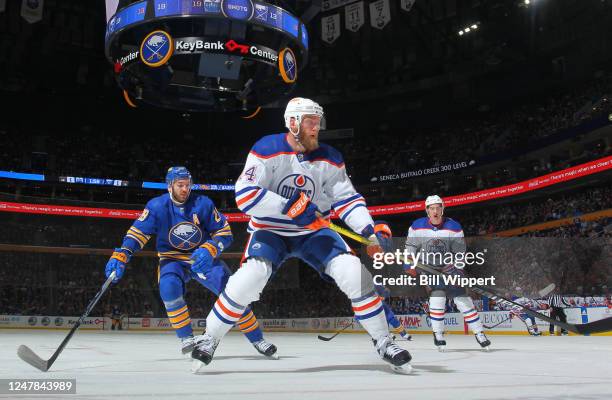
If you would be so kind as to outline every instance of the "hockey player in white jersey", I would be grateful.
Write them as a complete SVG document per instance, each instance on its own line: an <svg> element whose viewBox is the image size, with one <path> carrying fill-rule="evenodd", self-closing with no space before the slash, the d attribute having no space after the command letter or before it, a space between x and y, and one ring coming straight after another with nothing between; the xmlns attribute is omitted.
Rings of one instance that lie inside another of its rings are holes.
<svg viewBox="0 0 612 400"><path fill-rule="evenodd" d="M466 249L463 231L460 224L450 218L444 217L444 202L438 195L433 195L426 198L425 205L427 217L420 218L414 221L409 229L406 242L406 251L410 254L416 254L420 252L429 255L439 253L465 253ZM434 338L434 343L441 352L446 348L446 341L444 337L444 320L447 296L453 298L456 306L463 315L465 321L475 335L476 340L482 348L487 349L490 343L483 331L483 327L472 300L468 295L466 289L462 287L439 285L430 286L429 314ZM451 264L445 265L439 261L441 258L432 257L434 261L426 262L446 273L453 274L463 274L462 268ZM411 269L410 264L405 267Z"/></svg>
<svg viewBox="0 0 612 400"><path fill-rule="evenodd" d="M534 317L527 314L523 311L523 309L517 306L513 306L510 310L511 316L515 316L523 322L527 328L528 332L531 336L541 336L542 334L539 330ZM516 297L512 299L516 303L528 308L533 309L538 309L539 305L536 300L531 299L526 297Z"/></svg>
<svg viewBox="0 0 612 400"><path fill-rule="evenodd" d="M388 252L391 248L391 230L385 223L374 223L366 207L364 198L356 192L347 174L341 154L330 146L318 143L318 135L324 114L321 106L309 99L293 98L287 105L284 117L289 132L262 137L252 148L243 171L236 184L236 201L239 208L251 217L248 228L251 234L246 247L242 265L230 279L207 318L205 334L200 337L192 355L195 360L192 370L197 371L205 364L210 363L218 343L250 304L258 299L271 275L290 257L298 257L319 272L323 279L333 279L351 301L355 317L371 336L377 352L397 373L410 373L410 353L395 344L389 332L381 299L375 291L371 276L338 233L328 228L330 213L332 209L351 229L375 242Z"/></svg>

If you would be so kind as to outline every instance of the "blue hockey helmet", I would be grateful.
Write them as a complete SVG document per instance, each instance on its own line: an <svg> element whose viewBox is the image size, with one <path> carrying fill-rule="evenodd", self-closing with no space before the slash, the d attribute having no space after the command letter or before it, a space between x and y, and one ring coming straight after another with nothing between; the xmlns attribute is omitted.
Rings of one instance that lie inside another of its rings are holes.
<svg viewBox="0 0 612 400"><path fill-rule="evenodd" d="M187 179L192 180L192 176L186 167L180 166L175 166L169 168L167 172L166 179L167 184L170 185L176 180L181 179Z"/></svg>

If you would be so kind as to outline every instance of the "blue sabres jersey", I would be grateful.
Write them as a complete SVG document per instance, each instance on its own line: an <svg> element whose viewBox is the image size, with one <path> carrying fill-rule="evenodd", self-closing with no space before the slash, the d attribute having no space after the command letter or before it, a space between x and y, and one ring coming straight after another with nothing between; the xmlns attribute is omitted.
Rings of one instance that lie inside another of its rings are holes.
<svg viewBox="0 0 612 400"><path fill-rule="evenodd" d="M225 216L217 210L213 203L207 196L191 194L189 198L184 204L177 205L170 199L170 194L166 193L149 201L140 216L129 229L121 247L133 251L141 250L152 236L156 234L156 247L160 260L173 259L188 261L192 252L207 241L211 240L215 241L221 250L229 246L233 240L231 230Z"/></svg>

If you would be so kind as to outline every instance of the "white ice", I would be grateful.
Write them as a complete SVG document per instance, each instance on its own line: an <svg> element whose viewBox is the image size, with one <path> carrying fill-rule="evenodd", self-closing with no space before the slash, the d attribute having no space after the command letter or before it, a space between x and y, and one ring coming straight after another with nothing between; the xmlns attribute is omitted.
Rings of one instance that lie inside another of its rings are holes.
<svg viewBox="0 0 612 400"><path fill-rule="evenodd" d="M213 361L202 374L195 375L190 372L191 361L180 356L178 342L173 333L102 332L78 331L48 373L41 372L17 358L16 351L19 344L25 344L44 359L48 359L68 332L62 331L0 330L0 378L77 378L77 394L55 397L70 399L193 399L351 399L385 400L398 399L610 399L612 392L612 337L565 337L491 336L491 352L482 352L472 336L447 335L447 352L441 353L434 349L431 335L415 335L413 342L397 342L410 351L413 357L413 375L396 375L375 353L368 337L362 334L342 334L329 342L319 341L316 334L267 333L266 338L278 346L281 360L263 359L241 334L231 333L221 342ZM29 396L38 400L42 396ZM4 395L13 398L29 398Z"/></svg>

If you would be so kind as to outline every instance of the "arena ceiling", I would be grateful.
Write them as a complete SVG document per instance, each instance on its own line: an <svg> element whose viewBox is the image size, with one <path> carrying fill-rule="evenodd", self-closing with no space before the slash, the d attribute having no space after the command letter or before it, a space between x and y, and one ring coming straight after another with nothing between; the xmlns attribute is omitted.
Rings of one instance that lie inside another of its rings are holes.
<svg viewBox="0 0 612 400"><path fill-rule="evenodd" d="M390 0L391 22L382 30L372 28L368 22L356 33L342 28L340 38L330 46L321 40L321 17L339 12L344 19L344 8L316 12L317 1L271 1L302 15L308 14L312 48L310 62L300 80L298 91L302 94L318 97L323 103L364 100L393 95L418 97L415 107L442 97L463 101L474 97L483 102L504 92L511 93L521 86L551 85L588 75L601 63L607 62L611 53L612 0L531 0L529 6L522 0L416 0L409 13L401 9L399 0ZM117 90L111 67L104 58L103 46L105 25L104 1L86 2L79 0L44 0L45 13L42 22L30 24L20 17L19 2L10 2L0 17L0 91L16 95L73 96L98 101L117 100ZM459 36L458 30L478 23L478 30Z"/></svg>

